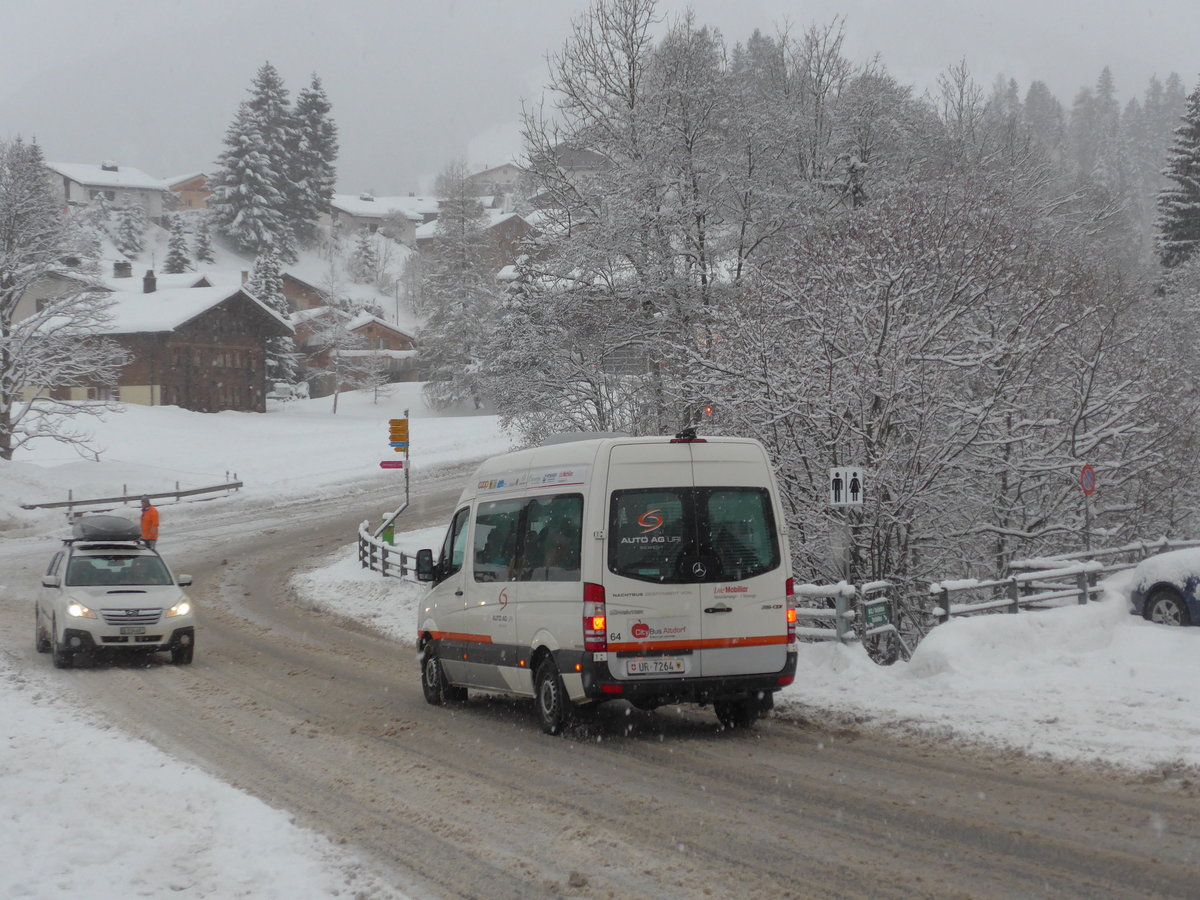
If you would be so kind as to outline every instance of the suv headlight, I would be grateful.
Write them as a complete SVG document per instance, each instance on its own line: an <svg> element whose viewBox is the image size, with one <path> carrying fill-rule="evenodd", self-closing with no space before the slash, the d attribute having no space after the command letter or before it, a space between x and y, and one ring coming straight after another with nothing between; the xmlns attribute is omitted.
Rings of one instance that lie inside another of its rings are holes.
<svg viewBox="0 0 1200 900"><path fill-rule="evenodd" d="M97 618L96 613L88 607L76 601L73 601L67 605L66 611L70 616L78 618Z"/></svg>
<svg viewBox="0 0 1200 900"><path fill-rule="evenodd" d="M183 600L168 609L166 615L169 617L173 617L186 615L191 612L191 606L189 600Z"/></svg>

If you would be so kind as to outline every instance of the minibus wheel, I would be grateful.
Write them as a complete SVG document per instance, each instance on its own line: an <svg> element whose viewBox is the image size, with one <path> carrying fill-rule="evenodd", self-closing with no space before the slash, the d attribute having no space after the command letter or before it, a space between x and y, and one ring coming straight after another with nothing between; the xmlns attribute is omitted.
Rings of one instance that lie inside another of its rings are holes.
<svg viewBox="0 0 1200 900"><path fill-rule="evenodd" d="M751 697L743 699L730 699L713 701L714 710L721 724L727 729L733 730L750 728L758 717L761 709L761 704Z"/></svg>
<svg viewBox="0 0 1200 900"><path fill-rule="evenodd" d="M538 666L535 675L535 703L542 730L548 734L557 734L562 731L568 720L568 703L563 683L552 657L546 656Z"/></svg>
<svg viewBox="0 0 1200 900"><path fill-rule="evenodd" d="M467 698L466 688L451 686L448 682L443 668L431 642L426 642L423 649L422 672L422 686L424 697L429 704L441 706L449 701L460 702Z"/></svg>

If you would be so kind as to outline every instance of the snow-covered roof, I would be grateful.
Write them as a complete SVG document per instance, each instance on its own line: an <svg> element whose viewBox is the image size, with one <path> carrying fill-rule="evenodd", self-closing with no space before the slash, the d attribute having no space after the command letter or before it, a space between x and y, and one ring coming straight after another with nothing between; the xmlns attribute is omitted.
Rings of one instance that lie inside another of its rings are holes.
<svg viewBox="0 0 1200 900"><path fill-rule="evenodd" d="M468 178L473 179L479 179L490 174L510 170L521 171L521 166L514 162L507 162L499 165L484 168L469 175Z"/></svg>
<svg viewBox="0 0 1200 900"><path fill-rule="evenodd" d="M439 198L408 196L374 197L369 194L334 194L331 200L331 207L353 216L367 218L385 218L398 212L412 219L420 220L426 215L437 214L439 207Z"/></svg>
<svg viewBox="0 0 1200 900"><path fill-rule="evenodd" d="M490 220L490 227L494 227L513 218L517 218L525 221L521 214L514 212L508 212L498 209L487 209L486 212Z"/></svg>
<svg viewBox="0 0 1200 900"><path fill-rule="evenodd" d="M391 331L412 339L412 335L393 324L382 319L367 312L360 312L351 319L347 324L348 330L355 330L372 323L377 324Z"/></svg>
<svg viewBox="0 0 1200 900"><path fill-rule="evenodd" d="M119 165L114 169L105 168L100 164L68 163L46 162L46 167L81 185L120 188L162 190L168 190L168 183L162 179L151 176L141 170L131 166Z"/></svg>
<svg viewBox="0 0 1200 900"><path fill-rule="evenodd" d="M114 303L109 312L112 319L102 331L109 334L152 333L172 331L241 292L252 302L290 331L292 327L288 320L239 287L226 286L221 287L195 288L190 287L170 288L147 293L117 292L113 294Z"/></svg>
<svg viewBox="0 0 1200 900"><path fill-rule="evenodd" d="M193 272L178 274L155 274L156 293L166 289L183 288L195 288L209 285L201 283L207 281L206 275L199 273ZM111 291L140 293L144 291L144 274L121 278L110 276L103 277L100 282Z"/></svg>
<svg viewBox="0 0 1200 900"><path fill-rule="evenodd" d="M293 326L305 323L318 318L332 315L347 319L352 318L349 313L336 307L326 305L294 311L288 317Z"/></svg>
<svg viewBox="0 0 1200 900"><path fill-rule="evenodd" d="M206 177L207 173L203 171L195 171L161 179L169 186L173 186L198 177Z"/></svg>
<svg viewBox="0 0 1200 900"><path fill-rule="evenodd" d="M487 228L492 228L513 218L517 218L526 221L525 217L518 213L494 209L485 209L484 212L488 219ZM415 240L431 239L437 236L438 219L419 225L415 230Z"/></svg>

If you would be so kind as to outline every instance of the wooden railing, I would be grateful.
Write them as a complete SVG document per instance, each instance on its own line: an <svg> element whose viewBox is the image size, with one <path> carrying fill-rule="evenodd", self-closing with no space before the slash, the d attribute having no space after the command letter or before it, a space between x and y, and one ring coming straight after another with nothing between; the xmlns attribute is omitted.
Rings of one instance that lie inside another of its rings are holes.
<svg viewBox="0 0 1200 900"><path fill-rule="evenodd" d="M175 489L170 491L127 493L127 486L122 486L123 495L99 498L75 499L73 489L67 491L67 500L26 504L21 504L22 509L45 509L66 508L68 515L72 515L76 507L108 507L138 502L142 496L152 500L173 499L177 502L187 497L194 497L223 491L227 493L241 488L243 483L234 472L232 481L227 471L225 483L197 488L180 488L179 481L175 482ZM93 508L94 513L102 510Z"/></svg>

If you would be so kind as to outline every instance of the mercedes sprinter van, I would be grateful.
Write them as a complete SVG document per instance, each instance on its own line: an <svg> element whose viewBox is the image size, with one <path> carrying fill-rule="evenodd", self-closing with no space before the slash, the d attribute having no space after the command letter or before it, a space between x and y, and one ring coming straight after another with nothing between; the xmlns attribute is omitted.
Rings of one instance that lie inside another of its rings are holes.
<svg viewBox="0 0 1200 900"><path fill-rule="evenodd" d="M418 636L425 698L434 705L465 698L469 689L532 697L545 732L558 733L580 707L620 698L646 710L667 703L711 703L724 726L745 728L773 705L773 693L793 681L796 664L795 611L788 541L776 483L765 450L756 440L730 437L697 438L690 430L675 437L602 437L555 443L493 457L482 464L464 489L439 551L421 550L417 560L418 578L433 585L419 608Z"/></svg>

